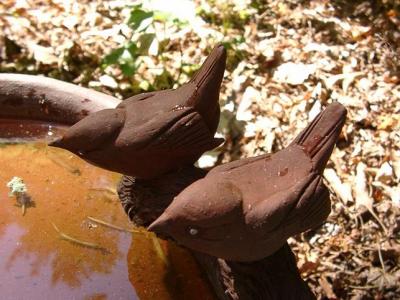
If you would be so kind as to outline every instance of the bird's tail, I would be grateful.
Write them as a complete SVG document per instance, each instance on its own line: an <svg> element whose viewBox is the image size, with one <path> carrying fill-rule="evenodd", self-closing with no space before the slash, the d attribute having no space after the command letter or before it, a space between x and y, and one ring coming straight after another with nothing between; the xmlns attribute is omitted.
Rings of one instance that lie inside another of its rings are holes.
<svg viewBox="0 0 400 300"><path fill-rule="evenodd" d="M315 169L317 172L322 173L337 141L345 121L347 112L343 105L337 102L331 104L314 119L295 139L292 143L302 146L304 150L312 159L314 163Z"/></svg>
<svg viewBox="0 0 400 300"><path fill-rule="evenodd" d="M222 80L223 75L225 70L226 60L226 51L224 45L217 45L212 51L202 65L195 75L192 77L191 82L192 82L199 86L206 88L207 85L218 85L218 91Z"/></svg>
<svg viewBox="0 0 400 300"><path fill-rule="evenodd" d="M219 118L214 116L215 112L219 114L219 97L220 89L226 65L226 51L223 45L217 45L212 51L203 64L190 81L190 83L194 84L196 91L195 96L190 99L188 104L196 108L196 109L203 117L210 128L210 132L215 132Z"/></svg>

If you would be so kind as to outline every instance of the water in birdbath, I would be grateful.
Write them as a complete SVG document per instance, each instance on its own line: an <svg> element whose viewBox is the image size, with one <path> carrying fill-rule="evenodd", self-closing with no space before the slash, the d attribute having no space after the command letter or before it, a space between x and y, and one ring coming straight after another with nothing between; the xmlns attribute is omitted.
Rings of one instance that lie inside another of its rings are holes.
<svg viewBox="0 0 400 300"><path fill-rule="evenodd" d="M63 150L47 147L45 141L59 135L63 128L54 124L23 121L0 120L0 287L1 299L37 299L45 297L56 299L215 299L192 257L182 249L159 240L153 235L141 229L134 228L123 211L115 191L120 175L97 168ZM22 192L27 198L25 202L17 201ZM19 192L15 192L10 194L14 184L18 184Z"/></svg>

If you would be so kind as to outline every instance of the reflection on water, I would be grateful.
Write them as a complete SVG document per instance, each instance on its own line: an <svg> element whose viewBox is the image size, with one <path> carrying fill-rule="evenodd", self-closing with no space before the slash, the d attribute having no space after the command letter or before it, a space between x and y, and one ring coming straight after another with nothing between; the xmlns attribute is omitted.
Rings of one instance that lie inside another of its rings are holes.
<svg viewBox="0 0 400 300"><path fill-rule="evenodd" d="M86 217L91 216L125 228L131 227L122 209L116 196L110 197L110 192L103 192L105 188L114 187L118 179L118 175L90 166L78 158L63 151L45 147L44 145L8 145L0 148L0 193L1 197L0 208L0 281L1 299L18 299L28 295L32 298L42 295L55 295L64 299L107 296L111 299L119 298L130 299L135 298L135 292L128 279L128 271L126 263L126 257L132 239L131 234L114 230L97 224ZM8 197L7 183L14 175L24 179L29 194L35 202L35 207L28 208L24 217L19 207L15 206L15 200ZM62 232L77 239L97 244L108 251L101 251L82 246L60 238L60 234L53 228L53 222Z"/></svg>
<svg viewBox="0 0 400 300"><path fill-rule="evenodd" d="M46 297L54 299L155 299L159 300L186 299L214 299L193 258L184 250L168 243L158 243L154 236L147 232L135 233L126 232L107 227L95 221L100 220L120 228L133 229L115 194L115 188L119 175L92 166L65 151L48 147L44 144L0 144L0 299L36 299ZM24 217L14 198L8 197L7 182L14 176L22 177L36 206L27 208ZM98 245L101 249L96 249L62 238L62 234L82 242ZM156 249L161 247L163 255ZM55 231L54 224L60 232Z"/></svg>
<svg viewBox="0 0 400 300"><path fill-rule="evenodd" d="M0 119L0 143L6 143L24 141L37 141L38 139L45 140L49 141L54 139L54 137L65 131L66 126L61 126L57 124L48 123L44 123L39 121L27 120L20 120L16 121L12 119Z"/></svg>
<svg viewBox="0 0 400 300"><path fill-rule="evenodd" d="M185 250L171 243L159 240L166 259L161 259L157 253L157 247L154 247L154 241L145 235L134 235L128 255L129 275L130 280L135 287L138 295L141 300L163 299L168 300L211 300L216 299L203 275L200 271L192 256Z"/></svg>

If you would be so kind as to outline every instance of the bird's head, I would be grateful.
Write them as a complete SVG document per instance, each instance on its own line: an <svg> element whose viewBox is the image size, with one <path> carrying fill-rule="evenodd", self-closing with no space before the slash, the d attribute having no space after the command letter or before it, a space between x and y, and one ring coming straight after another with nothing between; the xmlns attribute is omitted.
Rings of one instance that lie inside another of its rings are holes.
<svg viewBox="0 0 400 300"><path fill-rule="evenodd" d="M106 144L112 142L117 136L125 120L125 115L123 110L117 109L104 109L88 116L83 119L69 128L63 136L49 144L51 146L65 149L84 158L87 154L96 149L100 148Z"/></svg>
<svg viewBox="0 0 400 300"><path fill-rule="evenodd" d="M204 252L217 257L227 253L227 246L235 249L233 240L241 239L237 235L243 234L243 229L242 196L240 191L235 187L233 183L212 178L205 178L197 181L180 193L162 215L151 224L148 229L155 232L162 237L170 238L184 246L197 251Z"/></svg>

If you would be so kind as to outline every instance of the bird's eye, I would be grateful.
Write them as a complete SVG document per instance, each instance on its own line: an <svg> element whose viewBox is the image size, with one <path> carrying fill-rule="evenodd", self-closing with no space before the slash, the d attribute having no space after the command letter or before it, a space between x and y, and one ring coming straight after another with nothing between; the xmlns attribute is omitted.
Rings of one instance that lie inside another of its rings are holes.
<svg viewBox="0 0 400 300"><path fill-rule="evenodd" d="M198 235L199 231L197 228L193 227L188 227L188 231L191 236L195 236Z"/></svg>

